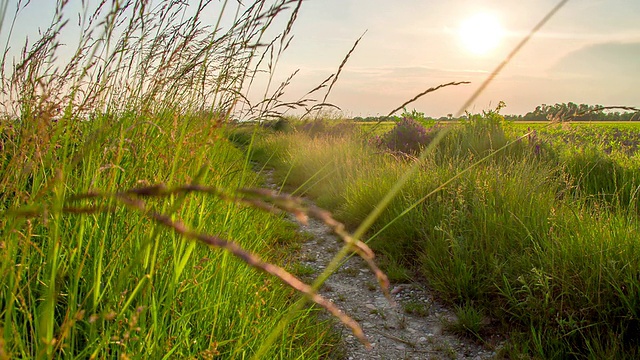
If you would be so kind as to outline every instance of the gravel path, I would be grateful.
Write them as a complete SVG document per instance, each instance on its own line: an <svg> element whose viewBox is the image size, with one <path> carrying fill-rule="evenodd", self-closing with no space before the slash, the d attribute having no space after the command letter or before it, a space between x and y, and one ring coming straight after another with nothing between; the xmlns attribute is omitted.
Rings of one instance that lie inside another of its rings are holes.
<svg viewBox="0 0 640 360"><path fill-rule="evenodd" d="M392 307L377 286L376 279L364 261L354 256L329 278L320 292L362 325L366 336L373 346L372 350L368 350L341 324L337 325L342 332L346 350L346 359L470 359L478 360L495 358L495 353L471 341L446 332L442 329L445 321L454 321L455 317L451 311L439 304L427 290L415 284L392 284L391 289L396 305ZM310 218L308 225L301 225L299 231L311 234L308 241L302 245L300 261L303 267L315 270L314 276L319 274L338 250L342 243L324 223Z"/></svg>
<svg viewBox="0 0 640 360"><path fill-rule="evenodd" d="M396 304L392 306L379 289L376 279L365 262L357 256L353 256L335 273L326 282L319 292L325 297L333 301L336 305L359 323L372 346L372 350L367 350L351 332L341 324L336 324L337 330L343 333L346 360L381 359L470 359L477 360L492 359L496 357L496 352L470 340L445 331L442 327L444 323L455 321L455 315L447 308L442 305L423 287L417 284L391 284L390 290ZM306 225L300 225L298 231L309 234L309 240L302 244L299 260L302 267L310 270L311 274L302 278L309 283L321 272L344 243L322 222L311 217ZM265 173L269 188L276 189L272 181L272 170ZM290 221L299 224L291 215Z"/></svg>

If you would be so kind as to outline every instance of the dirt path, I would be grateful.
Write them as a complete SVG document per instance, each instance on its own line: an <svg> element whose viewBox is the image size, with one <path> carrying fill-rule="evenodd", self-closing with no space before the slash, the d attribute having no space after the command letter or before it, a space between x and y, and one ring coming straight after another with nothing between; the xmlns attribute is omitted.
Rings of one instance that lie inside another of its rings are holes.
<svg viewBox="0 0 640 360"><path fill-rule="evenodd" d="M321 290L322 295L330 299L344 311L360 323L373 348L370 352L343 326L337 325L342 332L346 350L346 359L476 359L489 359L495 357L495 352L488 350L469 340L448 333L443 330L443 322L456 319L451 311L440 305L426 290L415 284L392 284L391 289L392 295L397 304L392 307L377 286L376 280L364 261L356 257L352 257L334 274L330 277ZM314 277L328 264L332 256L338 251L342 241L332 234L324 223L310 218L308 225L301 225L299 231L309 233L311 238L301 246L301 267L314 270Z"/></svg>
<svg viewBox="0 0 640 360"><path fill-rule="evenodd" d="M350 316L360 323L366 336L373 348L369 351L352 334L349 329L341 324L336 325L338 331L342 332L345 348L344 359L353 360L378 359L466 359L481 360L494 358L496 353L468 339L446 332L443 327L443 323L455 321L455 316L450 310L439 304L426 289L416 284L391 284L390 290L396 304L392 306L382 293L373 274L364 261L357 256L353 256L335 273L326 282L319 292L325 297L329 299ZM309 240L302 244L299 257L301 267L309 271L309 275L302 279L311 282L325 267L339 250L343 242L321 221L310 218L307 225L299 225L298 231L309 234ZM272 171L267 171L265 175L269 187L276 188L272 181ZM290 216L289 220L297 224L295 217Z"/></svg>

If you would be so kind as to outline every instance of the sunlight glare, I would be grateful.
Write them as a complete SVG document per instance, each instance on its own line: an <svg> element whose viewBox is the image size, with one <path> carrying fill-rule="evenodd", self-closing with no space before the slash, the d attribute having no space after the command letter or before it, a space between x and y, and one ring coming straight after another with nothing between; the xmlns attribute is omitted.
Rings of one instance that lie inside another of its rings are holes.
<svg viewBox="0 0 640 360"><path fill-rule="evenodd" d="M483 13L479 13L468 18L461 23L459 30L460 39L465 49L474 54L479 55L483 55L495 49L500 43L504 35L504 31L497 18L491 14Z"/></svg>

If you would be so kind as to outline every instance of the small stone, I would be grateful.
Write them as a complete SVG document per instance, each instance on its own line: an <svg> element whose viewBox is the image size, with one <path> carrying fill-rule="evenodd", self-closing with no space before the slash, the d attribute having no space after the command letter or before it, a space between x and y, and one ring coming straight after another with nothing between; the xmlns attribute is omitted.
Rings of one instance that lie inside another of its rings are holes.
<svg viewBox="0 0 640 360"><path fill-rule="evenodd" d="M372 304L366 304L365 307L371 310L376 310L376 306Z"/></svg>
<svg viewBox="0 0 640 360"><path fill-rule="evenodd" d="M404 350L406 349L404 345L397 345L396 348L398 350Z"/></svg>
<svg viewBox="0 0 640 360"><path fill-rule="evenodd" d="M420 337L419 339L418 337L418 342L421 343L423 343L427 341L427 338L425 337Z"/></svg>

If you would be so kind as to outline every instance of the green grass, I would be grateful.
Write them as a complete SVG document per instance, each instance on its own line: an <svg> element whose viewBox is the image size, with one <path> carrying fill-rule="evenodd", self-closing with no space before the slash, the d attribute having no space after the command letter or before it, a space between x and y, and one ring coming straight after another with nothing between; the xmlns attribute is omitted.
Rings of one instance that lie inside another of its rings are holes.
<svg viewBox="0 0 640 360"><path fill-rule="evenodd" d="M344 356L329 322L318 322L315 309L296 301L296 289L310 295L351 251L346 244L310 288L274 265L290 266L298 238L282 218L260 210L269 204L296 213L301 208L292 198L240 190L265 183L252 172L251 158L276 168L275 179L296 195L311 195L357 231L354 242L369 228L368 242L379 252L392 280L405 279L420 271L451 304L474 304L473 310L502 320L516 338L528 339L506 350L550 358L581 354L596 358L638 356L638 341L632 336L638 328L637 229L637 159L628 157L635 144L606 139L576 158L557 141L540 143L530 136L494 155L493 151L513 139L496 113L490 112L461 123L422 160L372 147L352 123L283 120L261 129L248 128L230 133L225 127L234 116L259 121L283 108L304 108L307 99L287 104L278 99L282 87L255 107L243 91L265 70L270 77L277 59L266 54L280 54L288 44L300 2L278 1L268 8L262 0L244 4L226 1L216 3L214 23L204 24L205 9L178 2L151 8L143 1L86 3L77 18L63 1L40 39L26 43L24 52L3 58L0 134L0 358L227 358L312 359ZM479 318L469 308L459 308L466 328L474 330ZM274 40L264 38L269 26L287 23ZM76 48L66 44L64 33L79 34ZM347 239L327 213L314 214L332 225ZM314 301L339 315L330 305L313 296ZM248 150L244 154L226 139ZM340 320L357 330L344 316ZM15 21L25 21L17 11ZM310 270L298 265L301 274Z"/></svg>
<svg viewBox="0 0 640 360"><path fill-rule="evenodd" d="M633 156L607 152L601 148L580 152L540 134L516 141L497 154L491 152L515 140L508 127L495 113L490 112L457 125L419 166L418 170L369 230L367 243L383 257L383 270L392 270L400 264L408 274L419 270L430 287L438 292L442 299L458 307L462 321L460 329L478 335L483 314L495 318L515 341L504 350L510 356L531 355L543 358L589 357L594 358L635 358L639 352L639 345L633 334L637 332L640 292L638 238L640 228L634 191L640 184ZM355 137L311 139L300 133L264 136L256 146L262 154L272 154L269 161L284 182L315 197L335 211L346 224L356 226L363 221L388 191L418 161L390 154ZM472 165L488 153L490 158L478 165Z"/></svg>
<svg viewBox="0 0 640 360"><path fill-rule="evenodd" d="M183 238L138 212L120 205L113 199L104 199L103 204L116 205L114 210L82 215L55 211L65 204L62 199L96 189L111 193L141 184L165 183L169 185L197 182L223 188L253 185L257 180L252 174L242 172L243 154L224 140L209 141L221 135L219 130L202 131L204 122L184 121L175 130L175 140L168 134L173 118L121 119L118 126L123 130L113 137L120 140L110 148L110 140L100 138L98 149L108 149L85 154L80 165L67 160L56 164L65 176L54 183L53 193L48 197L44 189L47 179L34 172L28 184L12 184L17 191L29 188L28 199L44 193L43 203L51 209L34 217L3 217L2 275L5 280L1 289L3 309L1 322L6 353L21 357L111 357L137 354L152 358L171 357L200 357L208 351L229 358L247 356L259 346L290 305L293 291L253 269L226 253ZM197 231L222 236L270 260L282 237L291 231L280 218L245 206L228 203L211 196L193 194L161 198L148 202L157 211L172 214ZM303 312L296 317L270 354L277 358L315 357L325 353L326 324L315 324L313 313ZM63 158L63 147L51 154L52 158ZM144 128L145 121L151 121L159 127ZM90 124L102 129L101 118ZM166 129L166 134L154 133L152 129ZM12 209L22 210L30 204L17 206ZM42 167L42 173L56 170ZM134 144L123 139L137 139ZM69 140L64 136L55 142ZM208 144L205 152L200 144Z"/></svg>
<svg viewBox="0 0 640 360"><path fill-rule="evenodd" d="M457 318L453 321L445 321L445 325L447 329L455 333L474 338L476 337L480 338L480 332L483 327L483 315L472 305L468 303L459 306L455 306L454 311Z"/></svg>
<svg viewBox="0 0 640 360"><path fill-rule="evenodd" d="M276 16L296 17L282 2L266 10L261 2L242 5L224 1L212 25L199 22L204 11L179 2L152 8L141 2L84 4L80 16L78 49L61 45L64 33L76 17L62 1L50 27L17 58L3 57L2 96L5 112L0 115L0 295L0 358L248 358L256 355L277 327L283 327L272 345L260 351L265 359L310 359L331 357L338 341L329 322L318 321L316 309L310 307L291 309L299 295L275 277L255 269L267 267L248 254L257 254L264 260L282 266L297 245L295 232L282 217L259 209L240 189L263 184L249 166L249 158L226 139L224 128L240 102L239 91L252 77L253 59L261 55L262 31ZM72 54L67 64L58 59L62 51ZM290 29L280 30L281 39L288 39Z"/></svg>
<svg viewBox="0 0 640 360"><path fill-rule="evenodd" d="M416 300L412 300L403 304L403 309L406 313L411 314L422 317L426 317L429 313L431 307L431 303L426 303L422 301Z"/></svg>

